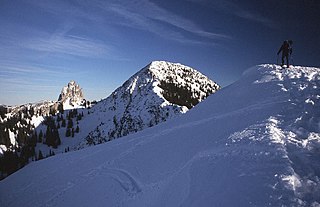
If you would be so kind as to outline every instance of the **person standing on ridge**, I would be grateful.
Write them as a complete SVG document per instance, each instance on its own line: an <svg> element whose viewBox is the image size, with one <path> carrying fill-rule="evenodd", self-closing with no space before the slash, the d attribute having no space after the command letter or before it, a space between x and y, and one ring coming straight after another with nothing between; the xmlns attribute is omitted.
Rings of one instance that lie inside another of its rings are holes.
<svg viewBox="0 0 320 207"><path fill-rule="evenodd" d="M291 57L292 52L292 48L291 46L293 42L291 41L293 40L288 40L284 41L277 54L278 56L282 50L282 62L281 66L285 65L284 64L284 58L286 58L287 64L288 69L289 67L289 54Z"/></svg>

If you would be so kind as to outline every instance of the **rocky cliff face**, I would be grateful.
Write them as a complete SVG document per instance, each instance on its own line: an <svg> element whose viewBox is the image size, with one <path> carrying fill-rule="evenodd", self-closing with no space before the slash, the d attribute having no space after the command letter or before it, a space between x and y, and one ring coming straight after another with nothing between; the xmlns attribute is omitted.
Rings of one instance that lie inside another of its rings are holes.
<svg viewBox="0 0 320 207"><path fill-rule="evenodd" d="M67 86L63 87L60 95L58 101L40 101L36 103L30 103L17 106L0 106L0 157L5 151L10 150L15 151L28 144L28 142L34 130L40 125L43 120L47 117L53 116L60 112L63 112L64 108L65 110L72 109L80 107L83 107L86 103L85 99L84 99L82 90L78 84L74 81L70 81Z"/></svg>
<svg viewBox="0 0 320 207"><path fill-rule="evenodd" d="M67 86L63 87L63 89L62 89L58 99L59 102L63 103L64 109L68 109L83 105L85 103L84 96L82 90L78 84L75 81L71 80L68 84Z"/></svg>

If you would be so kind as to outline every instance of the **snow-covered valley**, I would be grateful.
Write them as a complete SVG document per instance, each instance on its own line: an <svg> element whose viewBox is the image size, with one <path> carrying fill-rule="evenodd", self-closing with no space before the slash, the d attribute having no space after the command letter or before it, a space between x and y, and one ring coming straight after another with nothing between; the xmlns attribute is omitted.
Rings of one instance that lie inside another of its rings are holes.
<svg viewBox="0 0 320 207"><path fill-rule="evenodd" d="M160 206L320 206L320 69L308 67L292 67L287 69L274 65L260 65L248 69L238 81L211 96L184 115L178 116L155 126L114 141L72 152L57 155L28 165L0 182L0 206Z"/></svg>

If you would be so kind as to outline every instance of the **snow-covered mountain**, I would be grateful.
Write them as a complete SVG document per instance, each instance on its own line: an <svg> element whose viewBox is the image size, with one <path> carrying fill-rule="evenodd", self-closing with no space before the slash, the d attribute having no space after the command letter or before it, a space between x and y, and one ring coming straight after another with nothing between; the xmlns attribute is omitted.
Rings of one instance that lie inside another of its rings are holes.
<svg viewBox="0 0 320 207"><path fill-rule="evenodd" d="M173 63L162 61L154 61L142 69L126 81L122 86L117 89L107 98L96 105L90 110L91 116L95 117L99 121L94 121L97 123L79 147L87 145L96 144L107 141L130 134L155 125L178 115L186 112L211 94L217 91L220 86L199 72L187 66L177 63Z"/></svg>
<svg viewBox="0 0 320 207"><path fill-rule="evenodd" d="M4 111L3 117L0 121L0 161L6 163L0 169L0 179L3 171L4 175L9 174L29 162L60 153L78 149L112 140L141 130L150 127L186 112L191 108L219 89L218 85L199 72L189 67L176 63L171 63L163 61L154 61L138 72L117 89L107 98L92 106L90 102L86 102L80 87L75 81L71 81L62 90L58 101L24 105L10 108ZM1 154L8 150L12 152L1 158ZM12 165L11 169L6 167Z"/></svg>
<svg viewBox="0 0 320 207"><path fill-rule="evenodd" d="M208 98L188 113L153 127L117 140L71 153L61 154L31 164L0 182L0 206L147 206L295 206L320 206L320 166L319 161L320 139L320 69L307 67L294 67L287 69L274 65L260 65L247 70L239 81L218 91L215 95Z"/></svg>

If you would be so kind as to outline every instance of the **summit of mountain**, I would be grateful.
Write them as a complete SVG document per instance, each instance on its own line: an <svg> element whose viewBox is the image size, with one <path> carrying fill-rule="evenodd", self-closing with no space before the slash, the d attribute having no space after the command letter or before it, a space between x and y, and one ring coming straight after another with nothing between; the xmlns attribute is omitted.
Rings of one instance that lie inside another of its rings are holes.
<svg viewBox="0 0 320 207"><path fill-rule="evenodd" d="M84 105L86 101L83 94L82 89L74 80L72 80L67 84L68 85L63 87L59 96L58 101L62 103L64 109L70 109L77 108Z"/></svg>
<svg viewBox="0 0 320 207"><path fill-rule="evenodd" d="M87 144L95 144L107 141L130 134L155 125L178 115L185 113L190 109L209 96L219 90L220 86L198 71L190 67L177 63L173 63L165 61L153 61L128 79L123 85L118 88L108 97L100 102L90 109L90 113L98 119L98 125L94 126L94 130L90 131L84 142L81 143L81 147Z"/></svg>

